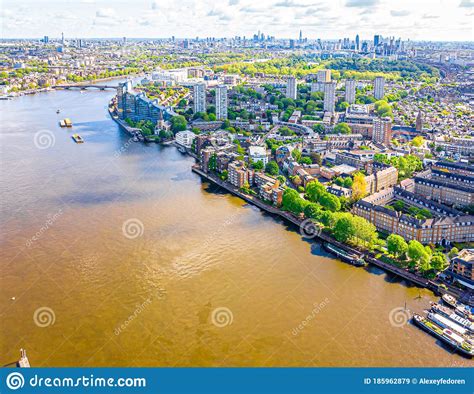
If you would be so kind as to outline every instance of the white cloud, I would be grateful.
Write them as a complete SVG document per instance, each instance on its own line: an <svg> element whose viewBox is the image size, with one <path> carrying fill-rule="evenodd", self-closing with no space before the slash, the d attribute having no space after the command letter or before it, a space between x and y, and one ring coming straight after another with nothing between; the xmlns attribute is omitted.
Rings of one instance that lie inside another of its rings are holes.
<svg viewBox="0 0 474 394"><path fill-rule="evenodd" d="M115 18L116 16L116 14L114 10L110 8L101 8L96 11L96 17L101 18Z"/></svg>
<svg viewBox="0 0 474 394"><path fill-rule="evenodd" d="M410 12L406 10L393 10L390 12L391 16L396 17L401 17L406 16L410 14Z"/></svg>

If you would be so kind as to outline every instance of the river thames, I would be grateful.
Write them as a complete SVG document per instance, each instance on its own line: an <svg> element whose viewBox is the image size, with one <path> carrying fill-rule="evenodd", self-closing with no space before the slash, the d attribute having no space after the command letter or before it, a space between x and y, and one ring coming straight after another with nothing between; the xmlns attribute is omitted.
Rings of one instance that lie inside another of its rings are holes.
<svg viewBox="0 0 474 394"><path fill-rule="evenodd" d="M431 292L414 287L376 268L356 268L330 257L315 242L303 239L298 230L205 182L190 170L195 160L180 153L175 147L135 143L110 119L106 106L114 91L53 91L0 102L1 173L2 213L0 307L1 312L0 355L2 365L18 360L20 347L26 349L32 366L466 366L471 362L452 352L410 323L405 325L409 312L423 312L435 298ZM69 116L74 124L72 129L59 128L58 121ZM70 135L80 133L86 143L75 144Z"/></svg>

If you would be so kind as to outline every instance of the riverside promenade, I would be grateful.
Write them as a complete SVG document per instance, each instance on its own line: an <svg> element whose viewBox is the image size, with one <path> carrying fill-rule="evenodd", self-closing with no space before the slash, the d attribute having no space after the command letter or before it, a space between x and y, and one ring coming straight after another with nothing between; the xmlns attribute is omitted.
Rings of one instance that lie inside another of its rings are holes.
<svg viewBox="0 0 474 394"><path fill-rule="evenodd" d="M320 232L310 236L322 242L326 242L334 245L348 252L360 255L370 264L396 275L404 279L417 286L436 290L433 283L426 279L398 267L377 259L371 254L368 253L364 254L360 251L338 241L324 232ZM297 217L288 212L282 210L267 204L256 198L243 193L235 187L224 181L212 175L201 170L198 165L194 165L191 170L203 178L221 187L234 195L239 197L245 201L256 206L266 212L275 215L279 216L285 220L302 229L304 220Z"/></svg>

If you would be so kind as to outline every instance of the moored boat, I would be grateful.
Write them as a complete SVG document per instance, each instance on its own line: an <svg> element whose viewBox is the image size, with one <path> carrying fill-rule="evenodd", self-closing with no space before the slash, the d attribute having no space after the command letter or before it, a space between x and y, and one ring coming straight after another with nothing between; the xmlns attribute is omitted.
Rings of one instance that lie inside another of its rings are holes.
<svg viewBox="0 0 474 394"><path fill-rule="evenodd" d="M78 134L74 134L73 133L72 138L76 143L83 143L84 141L80 135Z"/></svg>
<svg viewBox="0 0 474 394"><path fill-rule="evenodd" d="M432 311L441 315L445 317L458 324L467 330L470 334L474 334L474 323L465 318L458 315L451 309L442 305L435 303L431 303L431 309Z"/></svg>
<svg viewBox="0 0 474 394"><path fill-rule="evenodd" d="M445 343L455 348L459 352L467 356L472 357L474 354L474 349L472 345L471 345L460 336L448 329L444 329L439 326L435 323L420 315L414 313L413 319L414 323L418 326L436 337L441 340Z"/></svg>
<svg viewBox="0 0 474 394"><path fill-rule="evenodd" d="M452 308L454 308L455 313L462 317L474 322L474 317L472 309L470 307L458 302L456 298L450 295L446 294L442 295L442 299L446 304Z"/></svg>
<svg viewBox="0 0 474 394"><path fill-rule="evenodd" d="M325 249L334 254L340 259L349 263L356 266L364 266L368 264L363 260L363 258L362 257L357 255L354 253L346 252L346 251L331 244L326 242L323 245Z"/></svg>
<svg viewBox="0 0 474 394"><path fill-rule="evenodd" d="M460 325L441 315L436 313L431 312L427 314L427 318L435 323L440 326L451 330L463 336L464 336L468 335L468 331Z"/></svg>

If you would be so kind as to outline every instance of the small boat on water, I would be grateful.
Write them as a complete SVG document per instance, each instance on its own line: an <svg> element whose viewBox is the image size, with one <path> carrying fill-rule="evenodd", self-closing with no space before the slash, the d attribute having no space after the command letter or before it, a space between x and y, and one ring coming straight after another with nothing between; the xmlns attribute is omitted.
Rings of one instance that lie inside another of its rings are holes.
<svg viewBox="0 0 474 394"><path fill-rule="evenodd" d="M61 127L72 127L72 123L70 119L68 118L64 118L66 119L61 120L59 123Z"/></svg>
<svg viewBox="0 0 474 394"><path fill-rule="evenodd" d="M439 339L445 343L455 348L459 352L467 356L472 357L474 354L474 350L473 346L462 337L449 329L444 329L435 323L424 317L418 314L414 314L413 319L414 323L418 326Z"/></svg>
<svg viewBox="0 0 474 394"><path fill-rule="evenodd" d="M367 264L363 259L363 258L353 253L348 252L331 244L326 242L323 245L326 250L334 254L339 258L342 260L347 262L355 266L366 266Z"/></svg>
<svg viewBox="0 0 474 394"><path fill-rule="evenodd" d="M442 305L432 302L431 305L431 310L436 313L445 317L458 324L464 328L467 329L470 334L474 334L474 323L465 318L458 315L452 309Z"/></svg>
<svg viewBox="0 0 474 394"><path fill-rule="evenodd" d="M76 143L83 143L84 141L80 135L78 134L74 134L73 133L72 138Z"/></svg>

